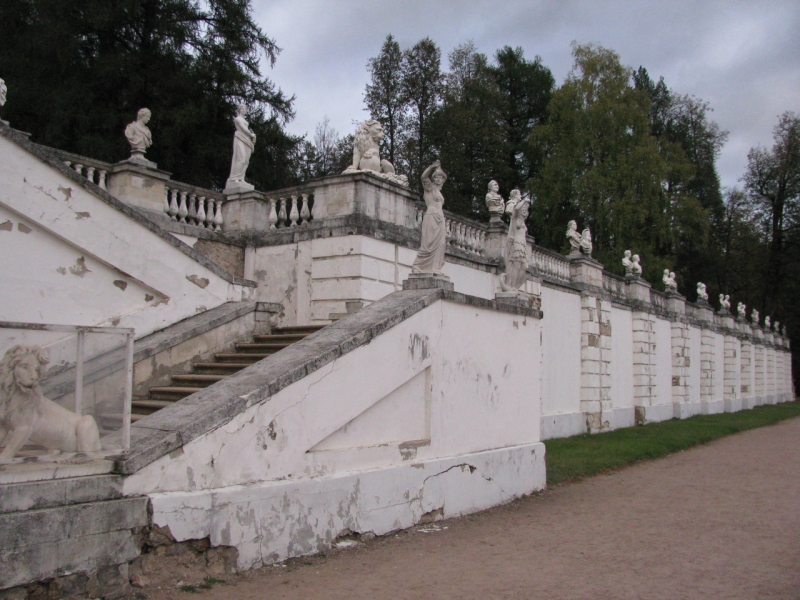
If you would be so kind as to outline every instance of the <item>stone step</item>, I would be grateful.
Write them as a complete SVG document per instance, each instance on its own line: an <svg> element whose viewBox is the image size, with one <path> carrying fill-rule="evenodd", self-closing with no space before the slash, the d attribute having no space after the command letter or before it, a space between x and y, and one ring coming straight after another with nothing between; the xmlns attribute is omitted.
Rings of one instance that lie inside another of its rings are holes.
<svg viewBox="0 0 800 600"><path fill-rule="evenodd" d="M228 363L216 362L201 362L192 364L194 372L201 374L207 374L227 376L237 372L249 366L253 362Z"/></svg>
<svg viewBox="0 0 800 600"><path fill-rule="evenodd" d="M174 375L172 378L173 385L196 387L207 387L225 378L225 375L200 374L192 373L190 374Z"/></svg>
<svg viewBox="0 0 800 600"><path fill-rule="evenodd" d="M247 363L248 366L272 354L272 353L267 354L263 353L219 353L215 355L216 360L222 363Z"/></svg>
<svg viewBox="0 0 800 600"><path fill-rule="evenodd" d="M271 331L275 334L294 334L301 333L307 335L309 335L321 329L327 325L315 325L313 326L301 326L289 327L275 328Z"/></svg>
<svg viewBox="0 0 800 600"><path fill-rule="evenodd" d="M20 511L24 511L47 508L67 504L78 504L103 500L122 498L122 477L118 475L95 475L53 480L3 484L0 496L0 514Z"/></svg>
<svg viewBox="0 0 800 600"><path fill-rule="evenodd" d="M141 400L134 400L132 403L132 413L143 415L151 414L174 403L174 401L166 400L143 399Z"/></svg>
<svg viewBox="0 0 800 600"><path fill-rule="evenodd" d="M306 338L311 333L295 333L293 334L267 334L254 336L254 341L259 343L282 342L294 342Z"/></svg>
<svg viewBox="0 0 800 600"><path fill-rule="evenodd" d="M154 400L178 400L202 390L204 388L198 387L166 386L161 387L150 387L150 397Z"/></svg>
<svg viewBox="0 0 800 600"><path fill-rule="evenodd" d="M276 343L239 343L235 344L235 347L238 352L247 353L257 353L272 354L293 344L291 342L280 342Z"/></svg>

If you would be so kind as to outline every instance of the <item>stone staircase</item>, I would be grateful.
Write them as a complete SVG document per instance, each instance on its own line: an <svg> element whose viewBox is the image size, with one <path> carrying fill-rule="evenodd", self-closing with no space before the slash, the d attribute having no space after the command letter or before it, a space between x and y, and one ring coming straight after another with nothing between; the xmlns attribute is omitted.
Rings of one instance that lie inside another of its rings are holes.
<svg viewBox="0 0 800 600"><path fill-rule="evenodd" d="M167 386L151 387L149 391L149 398L134 400L132 404L132 423L221 380L281 350L321 329L324 326L299 326L293 327L276 328L270 334L254 336L253 342L235 344L235 352L215 354L212 362L195 362L190 373L172 376L172 384Z"/></svg>

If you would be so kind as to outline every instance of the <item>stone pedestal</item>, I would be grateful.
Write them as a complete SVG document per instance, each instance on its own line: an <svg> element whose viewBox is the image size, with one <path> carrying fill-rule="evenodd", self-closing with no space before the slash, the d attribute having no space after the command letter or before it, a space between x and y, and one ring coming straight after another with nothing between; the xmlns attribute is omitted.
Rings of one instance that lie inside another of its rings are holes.
<svg viewBox="0 0 800 600"><path fill-rule="evenodd" d="M438 275L427 273L411 273L407 279L403 281L403 290L439 289L454 291L454 285L446 275Z"/></svg>
<svg viewBox="0 0 800 600"><path fill-rule="evenodd" d="M486 257L492 259L500 259L504 258L504 249L507 237L507 233L508 227L498 216L496 220L494 214L488 226L485 247Z"/></svg>
<svg viewBox="0 0 800 600"><path fill-rule="evenodd" d="M252 230L265 231L269 229L269 213L270 205L263 193L255 191L244 191L239 193L226 194L226 200L222 208L224 227L226 231Z"/></svg>
<svg viewBox="0 0 800 600"><path fill-rule="evenodd" d="M641 278L636 277L628 280L627 291L627 295L630 300L638 302L645 302L649 303L651 298L650 292L652 286L648 282Z"/></svg>
<svg viewBox="0 0 800 600"><path fill-rule="evenodd" d="M254 191L255 187L251 184L244 181L232 181L228 180L225 187L223 191L223 195L227 196L232 195L238 195L249 192Z"/></svg>
<svg viewBox="0 0 800 600"><path fill-rule="evenodd" d="M166 181L170 180L170 173L155 168L155 163L145 160L142 155L141 160L130 159L116 164L111 168L107 181L108 192L126 204L160 214L163 214Z"/></svg>
<svg viewBox="0 0 800 600"><path fill-rule="evenodd" d="M602 289L603 283L603 265L599 262L589 257L582 255L574 256L569 254L570 264L570 279L572 283L584 288L588 287L593 288Z"/></svg>
<svg viewBox="0 0 800 600"><path fill-rule="evenodd" d="M667 310L671 313L678 315L685 315L686 311L685 309L686 299L685 297L676 292L667 292Z"/></svg>

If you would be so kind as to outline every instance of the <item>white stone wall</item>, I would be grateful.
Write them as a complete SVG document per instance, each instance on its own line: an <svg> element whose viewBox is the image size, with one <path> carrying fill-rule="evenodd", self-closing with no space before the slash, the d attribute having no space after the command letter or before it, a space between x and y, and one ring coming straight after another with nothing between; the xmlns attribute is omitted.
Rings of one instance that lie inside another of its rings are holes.
<svg viewBox="0 0 800 600"><path fill-rule="evenodd" d="M0 294L0 320L77 325L109 325L134 328L139 337L225 302L249 299L255 290L230 283L159 235L85 189L63 174L4 137L0 137L0 256L0 274L3 284Z"/></svg>
<svg viewBox="0 0 800 600"><path fill-rule="evenodd" d="M225 425L186 444L181 451L162 457L125 480L125 495L148 494L152 500L154 524L168 526L179 541L210 536L212 545L235 545L239 550L239 565L244 568L324 549L343 530L385 532L415 524L426 512L448 517L485 508L544 487L544 448L540 442L541 330L537 319L440 300L358 348L276 393L273 397L242 412ZM376 377L359 376L365 373L381 373Z"/></svg>

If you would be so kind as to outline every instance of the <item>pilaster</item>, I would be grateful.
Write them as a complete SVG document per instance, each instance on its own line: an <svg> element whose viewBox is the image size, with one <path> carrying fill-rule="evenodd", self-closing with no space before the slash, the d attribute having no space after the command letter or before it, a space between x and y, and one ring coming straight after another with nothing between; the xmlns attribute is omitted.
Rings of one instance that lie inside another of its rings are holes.
<svg viewBox="0 0 800 600"><path fill-rule="evenodd" d="M742 408L752 408L755 404L754 400L755 394L754 388L753 361L753 346L751 340L751 330L749 325L742 319L737 321L739 330L743 335L741 340L740 359L740 396L742 400Z"/></svg>
<svg viewBox="0 0 800 600"><path fill-rule="evenodd" d="M707 413L710 404L714 402L715 381L716 377L715 342L713 333L714 315L709 305L702 303L698 303L697 316L702 321L700 357L701 365L700 390L700 399L703 406L703 412Z"/></svg>
<svg viewBox="0 0 800 600"><path fill-rule="evenodd" d="M742 407L740 379L741 368L740 364L741 356L740 339L734 334L735 324L733 317L727 314L720 317L721 324L725 330L724 339L723 397L726 412L738 412Z"/></svg>

